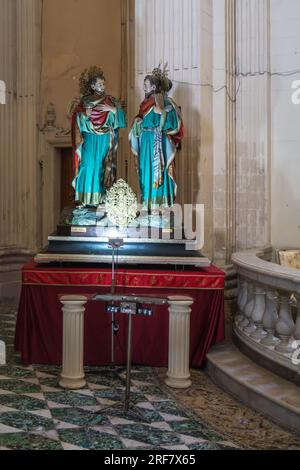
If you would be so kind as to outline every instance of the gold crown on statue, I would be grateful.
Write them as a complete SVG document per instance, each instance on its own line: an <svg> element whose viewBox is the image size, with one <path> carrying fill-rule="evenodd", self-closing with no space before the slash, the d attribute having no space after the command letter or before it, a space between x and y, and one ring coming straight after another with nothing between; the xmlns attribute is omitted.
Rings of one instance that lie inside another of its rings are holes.
<svg viewBox="0 0 300 470"><path fill-rule="evenodd" d="M104 72L103 71L100 67L96 66L92 66L90 67L85 69L81 74L79 80L79 86L81 95L85 96L86 95L90 94L91 90L90 85L92 80L98 78L105 80Z"/></svg>
<svg viewBox="0 0 300 470"><path fill-rule="evenodd" d="M160 63L158 67L154 68L151 75L160 81L161 87L163 91L168 91L169 89L169 81L170 83L168 76L168 62L166 62L162 69L162 64Z"/></svg>

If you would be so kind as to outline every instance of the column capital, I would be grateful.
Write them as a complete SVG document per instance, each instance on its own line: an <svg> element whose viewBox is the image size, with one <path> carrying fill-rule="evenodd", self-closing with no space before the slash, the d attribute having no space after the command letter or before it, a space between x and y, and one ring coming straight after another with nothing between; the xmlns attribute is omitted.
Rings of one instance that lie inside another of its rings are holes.
<svg viewBox="0 0 300 470"><path fill-rule="evenodd" d="M84 305L87 301L88 300L87 297L78 295L65 295L61 297L60 298L60 302L64 304L80 304Z"/></svg>
<svg viewBox="0 0 300 470"><path fill-rule="evenodd" d="M169 296L168 299L168 303L171 305L189 305L193 304L194 300L192 297L186 296L175 295L173 296Z"/></svg>

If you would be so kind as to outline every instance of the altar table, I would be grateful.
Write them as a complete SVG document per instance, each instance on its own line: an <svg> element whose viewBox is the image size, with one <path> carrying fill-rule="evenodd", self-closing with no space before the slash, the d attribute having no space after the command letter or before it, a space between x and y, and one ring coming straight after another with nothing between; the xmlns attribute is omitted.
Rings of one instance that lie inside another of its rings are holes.
<svg viewBox="0 0 300 470"><path fill-rule="evenodd" d="M88 267L82 266L63 267L50 265L42 266L32 262L25 265L22 271L22 287L16 327L15 347L21 354L22 362L26 364L62 364L62 326L63 318L60 300L60 296L74 294L90 297L97 293L109 293L111 284L111 268L97 265ZM179 295L187 295L194 299L190 320L190 366L202 367L206 354L212 345L224 340L224 293L225 273L214 266L207 268L174 269L118 267L116 274L116 292L120 294L155 295L161 297ZM132 347L132 362L136 364L167 367L168 363L168 339L169 315L167 306L155 307L152 317L137 316L133 318ZM105 365L111 362L111 315L105 312L104 303L89 301L86 306L86 312L84 318L84 365ZM116 318L119 328L115 338L115 362L123 365L126 361L127 315L117 313Z"/></svg>

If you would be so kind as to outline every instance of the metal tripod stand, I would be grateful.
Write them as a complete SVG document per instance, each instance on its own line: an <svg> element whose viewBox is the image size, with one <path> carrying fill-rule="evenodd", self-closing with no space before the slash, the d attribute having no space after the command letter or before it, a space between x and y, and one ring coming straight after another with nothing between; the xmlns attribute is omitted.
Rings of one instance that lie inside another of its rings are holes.
<svg viewBox="0 0 300 470"><path fill-rule="evenodd" d="M119 239L109 240L109 244L112 248L112 279L111 294L96 295L91 299L95 301L106 301L106 311L112 315L112 327L111 334L112 338L111 347L111 361L113 365L115 362L115 334L118 329L115 322L115 317L116 313L128 314L127 356L126 367L126 383L124 407L126 413L129 409L130 403L131 367L132 359L132 316L137 315L152 316L152 305L164 305L168 303L167 299L149 296L123 295L116 295L116 281L115 277L116 267L116 252L123 244L123 240Z"/></svg>
<svg viewBox="0 0 300 470"><path fill-rule="evenodd" d="M109 245L112 249L112 274L111 295L114 296L116 289L116 267L118 259L118 250L124 243L122 239L109 239ZM115 313L118 313L112 309L111 314L112 314L111 331L111 363L114 364L115 362L115 335L118 330L118 326L116 325L115 318Z"/></svg>

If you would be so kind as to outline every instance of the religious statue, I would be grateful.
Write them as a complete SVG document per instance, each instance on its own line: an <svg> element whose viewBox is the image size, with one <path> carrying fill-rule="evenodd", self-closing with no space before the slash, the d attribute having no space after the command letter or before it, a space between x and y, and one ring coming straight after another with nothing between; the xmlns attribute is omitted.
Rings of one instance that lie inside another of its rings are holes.
<svg viewBox="0 0 300 470"><path fill-rule="evenodd" d="M72 116L72 139L75 173L75 177L72 184L75 190L75 202L81 206L97 206L104 202L106 192L116 180L116 155L119 138L119 129L125 127L125 114L117 100L105 92L105 78L102 70L97 67L91 67L83 72L80 78L80 89L82 97Z"/></svg>
<svg viewBox="0 0 300 470"><path fill-rule="evenodd" d="M175 175L175 154L183 137L184 129L180 109L168 95L172 87L172 83L167 76L166 65L163 70L159 67L154 69L151 75L147 75L144 80L144 86L145 98L140 106L139 114L135 118L129 136L130 143L132 152L135 156L143 207L151 212L158 206L169 207L173 205L175 201L177 187Z"/></svg>

